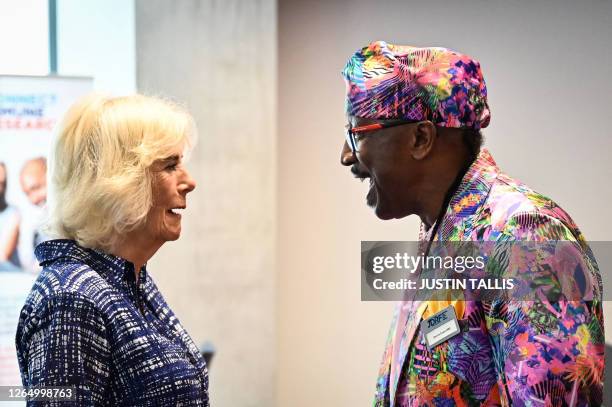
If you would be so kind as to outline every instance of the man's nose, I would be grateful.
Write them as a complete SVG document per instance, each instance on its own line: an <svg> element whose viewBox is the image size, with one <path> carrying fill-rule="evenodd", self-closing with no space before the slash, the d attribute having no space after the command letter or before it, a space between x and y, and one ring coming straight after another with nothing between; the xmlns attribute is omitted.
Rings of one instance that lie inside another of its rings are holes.
<svg viewBox="0 0 612 407"><path fill-rule="evenodd" d="M341 157L340 161L342 165L346 166L350 166L357 162L355 155L352 151L350 147L348 145L346 141L345 140L341 153Z"/></svg>

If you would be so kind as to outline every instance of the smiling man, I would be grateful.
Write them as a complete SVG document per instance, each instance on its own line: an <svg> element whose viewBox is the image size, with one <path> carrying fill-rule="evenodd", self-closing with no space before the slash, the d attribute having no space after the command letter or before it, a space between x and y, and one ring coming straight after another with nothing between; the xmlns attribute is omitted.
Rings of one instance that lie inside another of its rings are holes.
<svg viewBox="0 0 612 407"><path fill-rule="evenodd" d="M501 265L501 272L536 270L547 277L536 289L545 289L564 269L554 269L556 264L571 265L572 279L582 283L554 301L531 302L512 300L483 303L476 301L405 301L399 304L393 319L380 370L374 405L379 406L448 406L452 405L575 406L601 405L603 390L603 321L601 305L601 281L596 262L583 236L568 214L552 201L503 173L483 145L480 130L490 122L486 85L478 62L468 56L443 48L419 48L374 42L355 53L346 64L343 74L347 84L346 111L348 120L341 160L357 178L370 180L366 201L380 219L402 218L416 213L423 222L419 239L424 242L477 241L498 242L502 241L571 242L571 248L562 252L541 250L539 258L520 267L510 261ZM438 317L445 309L456 319L461 331L435 345L427 344L419 323Z"/></svg>

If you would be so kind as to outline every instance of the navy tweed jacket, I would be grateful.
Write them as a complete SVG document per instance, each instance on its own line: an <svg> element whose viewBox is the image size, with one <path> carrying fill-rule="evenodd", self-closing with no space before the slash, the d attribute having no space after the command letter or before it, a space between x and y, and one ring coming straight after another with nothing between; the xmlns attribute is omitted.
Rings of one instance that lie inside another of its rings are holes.
<svg viewBox="0 0 612 407"><path fill-rule="evenodd" d="M17 354L24 386L73 386L76 390L76 400L71 403L57 401L31 402L27 405L64 406L209 406L207 369L201 354L164 299L144 267L136 283L133 263L97 250L83 248L71 240L52 240L40 244L36 249L36 255L43 269L32 289L21 312L16 337Z"/></svg>

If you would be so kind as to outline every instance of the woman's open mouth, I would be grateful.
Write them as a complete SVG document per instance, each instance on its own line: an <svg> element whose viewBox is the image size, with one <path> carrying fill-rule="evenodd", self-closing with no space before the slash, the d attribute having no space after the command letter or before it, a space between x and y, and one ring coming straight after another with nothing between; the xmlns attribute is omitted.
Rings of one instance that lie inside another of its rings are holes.
<svg viewBox="0 0 612 407"><path fill-rule="evenodd" d="M167 213L177 217L181 217L182 213L186 208L187 207L177 207L175 208L174 208L167 210Z"/></svg>

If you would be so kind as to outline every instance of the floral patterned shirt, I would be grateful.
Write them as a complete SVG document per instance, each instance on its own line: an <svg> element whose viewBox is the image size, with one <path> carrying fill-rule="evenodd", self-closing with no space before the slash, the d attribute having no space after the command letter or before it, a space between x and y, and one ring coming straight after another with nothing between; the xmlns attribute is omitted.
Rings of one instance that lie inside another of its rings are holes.
<svg viewBox="0 0 612 407"><path fill-rule="evenodd" d="M593 300L569 299L555 302L510 300L491 303L468 301L454 303L461 330L460 334L429 350L418 324L433 313L431 301L408 301L398 304L391 326L379 374L374 406L383 406L584 406L601 405L603 396L604 340L601 294L601 277L592 253L583 236L568 214L552 201L501 172L487 150L482 150L463 178L441 221L434 241L484 241L488 242L519 241L541 242L560 241L572 242L570 251L547 253L547 265L560 261L571 264L576 273L568 278L581 281L584 288L595 294ZM520 272L523 266L506 262L507 271ZM421 240L427 237L422 227Z"/></svg>
<svg viewBox="0 0 612 407"><path fill-rule="evenodd" d="M52 240L40 244L35 251L43 269L32 289L21 312L16 336L17 354L24 386L72 386L76 391L76 401L32 402L28 405L94 406L208 406L208 375L204 360L193 342L165 301L144 266L136 282L133 263L100 251L83 248L71 240Z"/></svg>

